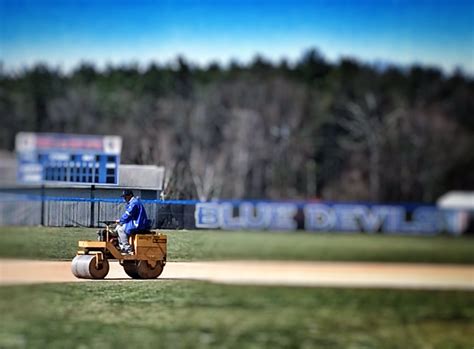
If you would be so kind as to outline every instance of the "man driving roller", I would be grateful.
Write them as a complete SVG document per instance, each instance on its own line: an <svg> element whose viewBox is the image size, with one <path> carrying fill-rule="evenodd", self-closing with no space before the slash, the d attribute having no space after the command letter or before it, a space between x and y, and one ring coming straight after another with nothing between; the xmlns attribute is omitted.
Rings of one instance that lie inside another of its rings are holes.
<svg viewBox="0 0 474 349"><path fill-rule="evenodd" d="M128 237L132 234L141 230L149 229L149 221L144 207L138 197L135 197L131 190L125 189L121 195L127 203L125 211L119 220L115 221L118 223L115 231L117 232L119 239L119 244L122 254L133 254L133 250L128 241Z"/></svg>

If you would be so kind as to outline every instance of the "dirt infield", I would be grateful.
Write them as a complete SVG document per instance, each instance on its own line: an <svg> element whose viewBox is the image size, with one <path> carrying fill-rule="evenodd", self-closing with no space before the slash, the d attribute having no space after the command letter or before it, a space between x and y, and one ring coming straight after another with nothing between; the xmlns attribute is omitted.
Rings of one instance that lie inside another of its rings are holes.
<svg viewBox="0 0 474 349"><path fill-rule="evenodd" d="M201 280L219 283L234 284L277 285L323 287L397 288L432 289L445 289L474 290L474 266L388 263L312 262L263 261L217 261L212 262L168 262L158 281L162 279L173 280ZM0 260L0 285L43 283L74 282L97 282L92 280L84 280L75 278L70 271L71 262L65 261ZM110 272L105 280L130 280L121 267L117 262L110 262Z"/></svg>

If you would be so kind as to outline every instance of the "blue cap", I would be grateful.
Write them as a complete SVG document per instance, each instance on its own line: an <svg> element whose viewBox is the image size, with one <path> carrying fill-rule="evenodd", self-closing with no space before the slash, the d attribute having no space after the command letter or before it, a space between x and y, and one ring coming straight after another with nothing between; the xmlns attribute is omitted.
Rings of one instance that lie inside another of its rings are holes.
<svg viewBox="0 0 474 349"><path fill-rule="evenodd" d="M134 196L133 191L128 189L124 189L126 190L123 190L121 197L128 196Z"/></svg>

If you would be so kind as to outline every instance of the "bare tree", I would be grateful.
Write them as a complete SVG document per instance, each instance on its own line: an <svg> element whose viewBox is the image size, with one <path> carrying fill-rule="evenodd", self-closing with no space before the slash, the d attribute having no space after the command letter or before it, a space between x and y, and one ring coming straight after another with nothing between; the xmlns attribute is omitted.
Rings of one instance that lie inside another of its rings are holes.
<svg viewBox="0 0 474 349"><path fill-rule="evenodd" d="M366 152L368 157L368 162L367 166L369 189L369 199L375 201L380 200L381 196L381 179L383 172L381 167L382 161L382 157L388 154L381 154L388 134L396 121L401 115L403 109L396 109L385 115L380 112L377 99L373 93L366 93L363 103L347 102L345 108L348 112L347 116L338 120L339 125L347 132L346 136L340 138L340 146L348 151ZM365 167L365 163L358 163L361 168Z"/></svg>

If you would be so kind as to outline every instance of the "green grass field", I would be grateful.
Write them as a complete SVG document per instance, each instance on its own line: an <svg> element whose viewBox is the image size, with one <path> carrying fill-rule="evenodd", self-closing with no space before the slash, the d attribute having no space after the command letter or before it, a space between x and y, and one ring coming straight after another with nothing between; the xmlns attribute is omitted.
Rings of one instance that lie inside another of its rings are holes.
<svg viewBox="0 0 474 349"><path fill-rule="evenodd" d="M276 348L472 348L474 341L474 293L457 291L374 290L219 285L209 283L158 279L151 281L96 281L79 283L0 287L0 348ZM169 231L169 259L175 261L213 259L334 260L454 263L473 264L474 239L439 237L434 238L382 236L243 232ZM75 252L78 239L95 239L95 230L70 228L0 228L0 258L71 259Z"/></svg>
<svg viewBox="0 0 474 349"><path fill-rule="evenodd" d="M354 290L243 286L226 286L195 282L162 280L137 282L94 282L23 287L0 287L0 312L3 316L0 331L0 348L237 348L464 348L471 348L474 330L474 298L471 292L441 292Z"/></svg>
<svg viewBox="0 0 474 349"><path fill-rule="evenodd" d="M231 259L298 260L376 261L387 262L456 263L474 264L474 239L465 237L421 237L345 234L325 234L282 232L277 233L263 232L197 231L165 231L168 235L168 261L179 261ZM74 258L78 239L96 239L95 229L75 228L2 227L0 231L0 257L68 260Z"/></svg>

